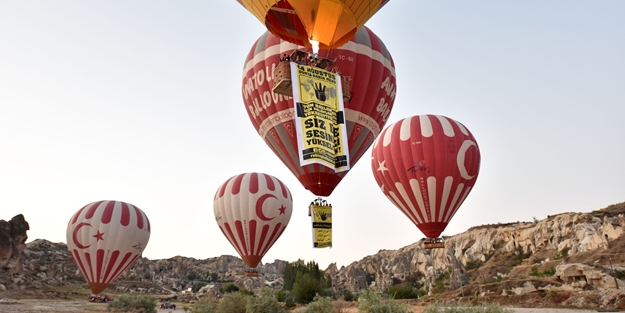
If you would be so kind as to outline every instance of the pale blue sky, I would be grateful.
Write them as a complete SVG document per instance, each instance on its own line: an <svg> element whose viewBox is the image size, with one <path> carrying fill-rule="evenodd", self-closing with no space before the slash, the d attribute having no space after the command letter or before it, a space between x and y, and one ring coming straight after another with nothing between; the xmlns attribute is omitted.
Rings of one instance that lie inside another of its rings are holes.
<svg viewBox="0 0 625 313"><path fill-rule="evenodd" d="M236 253L219 230L213 218L212 199L217 188L232 175L250 171L266 172L287 183L294 197L294 211L289 227L263 260L316 260L324 268L333 261L343 266L383 249L396 249L419 240L423 235L380 191L372 175L368 151L328 199L334 206L334 249L311 249L311 225L305 209L314 196L306 191L257 135L247 116L240 91L242 66L253 42L265 31L263 25L235 1L212 1L1 1L0 7L0 220L22 213L30 223L29 240L41 238L64 243L66 224L73 213L89 202L106 199L128 201L144 210L152 223L152 237L143 255L151 259L178 256L205 258ZM417 114L442 114L464 123L476 137L482 153L481 173L473 190L443 235L454 235L481 224L532 220L563 212L595 210L625 199L625 1L432 1L392 0L366 24L384 41L395 60L397 76L397 98L388 123Z"/></svg>

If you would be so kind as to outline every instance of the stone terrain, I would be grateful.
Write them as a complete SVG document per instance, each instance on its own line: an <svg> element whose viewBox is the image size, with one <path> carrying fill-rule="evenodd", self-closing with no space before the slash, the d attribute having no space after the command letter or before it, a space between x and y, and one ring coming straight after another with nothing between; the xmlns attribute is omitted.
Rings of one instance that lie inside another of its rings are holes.
<svg viewBox="0 0 625 313"><path fill-rule="evenodd" d="M341 294L348 290L357 293L368 287L384 292L390 287L410 284L422 287L431 294L419 300L423 304L441 301L475 302L492 301L519 307L564 307L625 309L625 276L625 202L587 213L561 213L539 221L477 226L457 235L445 238L445 248L428 250L423 248L423 240L397 250L383 250L340 268L332 263L325 271L332 278L334 293ZM226 255L202 260L177 256L169 259L153 260L141 258L107 289L115 293L152 293L167 299L193 301L203 296L222 297L219 288L230 282L254 291L265 285L277 290L282 289L282 275L287 262L279 260L259 266L259 278L244 277L246 267L241 258ZM66 245L39 239L25 244L28 224L19 214L8 222L0 220L0 298L31 297L70 298L89 293L84 280L69 256ZM188 290L199 283L207 285L196 294ZM217 281L211 281L211 274L217 273Z"/></svg>

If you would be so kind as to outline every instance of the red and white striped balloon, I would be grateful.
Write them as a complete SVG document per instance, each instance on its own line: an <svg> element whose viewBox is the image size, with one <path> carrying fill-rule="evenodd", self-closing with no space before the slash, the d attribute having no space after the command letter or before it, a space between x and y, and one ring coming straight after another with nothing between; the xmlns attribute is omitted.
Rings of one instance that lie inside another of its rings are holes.
<svg viewBox="0 0 625 313"><path fill-rule="evenodd" d="M73 215L68 224L66 234L68 248L71 256L90 286L92 293L99 294L116 278L121 274L140 257L148 242L150 235L150 224L147 217L143 211L133 205L119 201L98 201L86 205Z"/></svg>
<svg viewBox="0 0 625 313"><path fill-rule="evenodd" d="M214 212L216 221L223 233L247 265L251 268L255 268L267 252L281 235L289 223L292 212L292 197L288 188L279 180L271 175L260 173L246 173L234 176L221 185L214 196Z"/></svg>
<svg viewBox="0 0 625 313"><path fill-rule="evenodd" d="M459 122L444 116L436 115L418 115L401 120L389 126L383 131L374 144L371 163L373 173L377 183L386 196L429 238L439 237L469 193L477 180L480 164L480 150L473 136L466 127Z"/></svg>

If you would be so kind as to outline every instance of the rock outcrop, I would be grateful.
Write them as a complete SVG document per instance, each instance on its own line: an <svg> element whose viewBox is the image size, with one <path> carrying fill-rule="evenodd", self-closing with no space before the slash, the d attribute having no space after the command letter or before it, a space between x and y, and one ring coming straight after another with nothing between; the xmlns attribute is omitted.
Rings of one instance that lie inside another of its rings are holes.
<svg viewBox="0 0 625 313"><path fill-rule="evenodd" d="M0 220L0 271L5 271L5 273L0 273L0 275L4 274L13 275L20 274L22 270L21 264L22 262L22 253L25 247L25 243L28 237L26 233L29 228L29 224L25 221L24 216L20 214L12 218L10 221Z"/></svg>
<svg viewBox="0 0 625 313"><path fill-rule="evenodd" d="M625 256L622 252L625 247L625 238L623 234L625 227L625 202L593 213L565 213L549 217L541 221L478 226L460 234L445 239L445 248L428 250L423 248L423 240L397 250L382 250L338 270L335 264L331 264L325 272L332 277L334 289L357 292L370 287L382 292L392 286L416 279L429 289L442 282L446 290L454 290L473 283L487 283L505 280L516 281L516 285L507 287L508 292L531 291L541 286L529 285L522 277L544 277L547 270L552 276L556 266L558 273L552 286L571 284L577 288L592 288L605 289L616 288L615 279L610 274L624 273ZM586 264L580 275L573 275L570 271L577 271L581 265L563 266L576 260ZM579 283L582 277L587 284ZM625 288L624 284L619 283L618 287Z"/></svg>

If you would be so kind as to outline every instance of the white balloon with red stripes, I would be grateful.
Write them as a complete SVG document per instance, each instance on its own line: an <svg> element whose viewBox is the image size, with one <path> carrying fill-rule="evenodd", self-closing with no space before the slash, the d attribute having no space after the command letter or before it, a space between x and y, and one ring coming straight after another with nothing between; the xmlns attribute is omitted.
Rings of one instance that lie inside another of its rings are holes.
<svg viewBox="0 0 625 313"><path fill-rule="evenodd" d="M477 180L481 159L479 147L472 133L461 123L453 119L440 115L418 115L403 119L388 126L375 141L372 151L371 167L375 178L382 191L394 205L398 208L429 238L439 237L470 192Z"/></svg>
<svg viewBox="0 0 625 313"><path fill-rule="evenodd" d="M149 241L150 233L150 223L144 212L131 204L119 201L97 201L84 206L73 215L68 224L66 234L68 250L74 261L90 286L92 293L99 294L115 279L136 261L141 255Z"/></svg>
<svg viewBox="0 0 625 313"><path fill-rule="evenodd" d="M243 173L230 178L218 188L214 198L214 211L215 219L222 232L248 266L253 269L259 264L262 258L269 250L285 230L291 218L293 202L291 193L285 184L278 179L270 175L262 173Z"/></svg>

